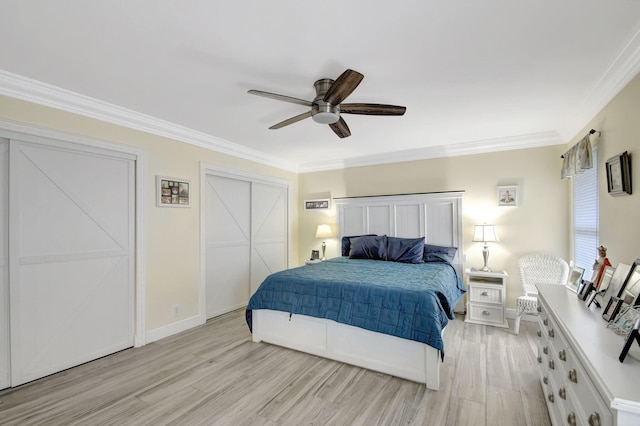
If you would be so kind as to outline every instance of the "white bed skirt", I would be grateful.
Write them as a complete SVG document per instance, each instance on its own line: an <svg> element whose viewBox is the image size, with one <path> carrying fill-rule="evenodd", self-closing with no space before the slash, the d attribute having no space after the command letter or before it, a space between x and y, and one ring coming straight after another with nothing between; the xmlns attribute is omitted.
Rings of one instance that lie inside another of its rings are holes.
<svg viewBox="0 0 640 426"><path fill-rule="evenodd" d="M252 341L257 342L262 341L312 354L425 384L428 389L439 390L439 372L441 361L440 351L423 343L367 330L329 320L295 314L291 316L284 311L262 310L252 310Z"/></svg>

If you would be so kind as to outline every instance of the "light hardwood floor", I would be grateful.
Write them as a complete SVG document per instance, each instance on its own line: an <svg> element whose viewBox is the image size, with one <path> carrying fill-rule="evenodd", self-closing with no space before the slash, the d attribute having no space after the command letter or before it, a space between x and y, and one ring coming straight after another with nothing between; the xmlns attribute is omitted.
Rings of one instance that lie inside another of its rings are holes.
<svg viewBox="0 0 640 426"><path fill-rule="evenodd" d="M416 383L263 343L252 343L244 318L244 310L238 310L209 321L204 325L136 349L129 349L19 387L0 392L0 425L280 425L420 424L425 425L550 425L549 419L536 371L535 348L535 322L523 322L518 337L508 330L465 323L461 320L451 321L445 332L448 347L441 373L441 389L436 392Z"/></svg>

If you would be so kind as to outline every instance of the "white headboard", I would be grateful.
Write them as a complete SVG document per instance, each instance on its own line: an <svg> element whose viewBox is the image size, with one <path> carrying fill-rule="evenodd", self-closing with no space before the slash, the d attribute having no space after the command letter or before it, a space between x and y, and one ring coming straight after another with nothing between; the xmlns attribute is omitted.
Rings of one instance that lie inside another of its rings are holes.
<svg viewBox="0 0 640 426"><path fill-rule="evenodd" d="M338 198L334 199L337 209L338 237L340 242L343 236L369 234L374 234L408 238L425 236L425 243L459 248L453 263L461 274L463 270L462 199L464 191L448 192L362 197Z"/></svg>

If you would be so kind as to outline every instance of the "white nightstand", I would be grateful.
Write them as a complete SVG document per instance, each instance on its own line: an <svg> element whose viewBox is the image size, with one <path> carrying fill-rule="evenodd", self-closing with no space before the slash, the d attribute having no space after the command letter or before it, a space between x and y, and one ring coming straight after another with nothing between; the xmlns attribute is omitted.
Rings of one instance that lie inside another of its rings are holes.
<svg viewBox="0 0 640 426"><path fill-rule="evenodd" d="M489 272L477 271L470 269L465 269L467 289L467 311L465 322L508 328L505 305L506 297L506 281L508 274L504 271L495 271Z"/></svg>

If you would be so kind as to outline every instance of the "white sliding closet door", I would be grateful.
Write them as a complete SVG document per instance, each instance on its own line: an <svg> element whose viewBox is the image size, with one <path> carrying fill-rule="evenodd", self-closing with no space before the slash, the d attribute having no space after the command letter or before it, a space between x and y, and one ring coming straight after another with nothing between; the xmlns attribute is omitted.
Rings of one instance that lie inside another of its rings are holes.
<svg viewBox="0 0 640 426"><path fill-rule="evenodd" d="M272 273L285 269L287 265L287 248L288 224L287 215L288 205L287 200L288 196L286 188L262 183L252 183L252 190L251 207L252 239L251 266L251 282L250 291L252 295L265 278Z"/></svg>
<svg viewBox="0 0 640 426"><path fill-rule="evenodd" d="M111 155L98 149L80 148L52 142L45 145L10 140L10 181L9 220L11 231L9 244L10 256L11 380L15 386L111 353L133 346L134 326L134 159Z"/></svg>
<svg viewBox="0 0 640 426"><path fill-rule="evenodd" d="M9 201L8 197L9 171L9 157L8 140L0 138L0 390L10 386L10 363L9 324L9 291L8 268L8 205Z"/></svg>
<svg viewBox="0 0 640 426"><path fill-rule="evenodd" d="M212 175L206 175L205 201L206 269L206 319L210 318L243 306L248 302L250 275L249 261L251 252L251 182Z"/></svg>

